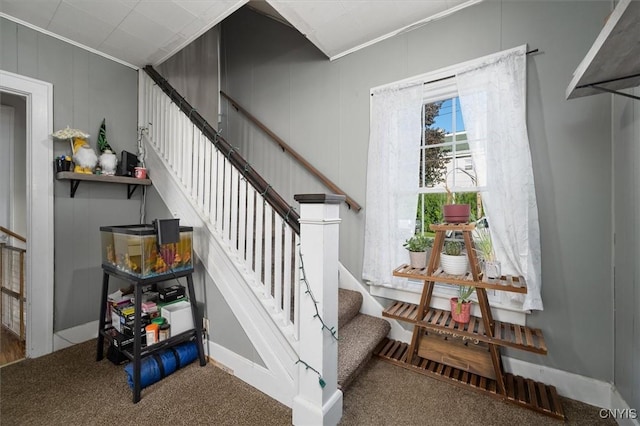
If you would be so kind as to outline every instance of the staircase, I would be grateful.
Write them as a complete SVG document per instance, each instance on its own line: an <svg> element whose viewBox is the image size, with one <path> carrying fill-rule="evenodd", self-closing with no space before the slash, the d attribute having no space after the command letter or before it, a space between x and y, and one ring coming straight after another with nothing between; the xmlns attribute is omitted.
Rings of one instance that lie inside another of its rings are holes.
<svg viewBox="0 0 640 426"><path fill-rule="evenodd" d="M344 289L339 289L338 296L339 300L338 307L338 328L339 332L338 351L338 388L344 392L363 369L371 358L374 350L379 343L389 334L391 327L389 323L383 319L360 313L363 297L360 292Z"/></svg>
<svg viewBox="0 0 640 426"><path fill-rule="evenodd" d="M214 341L207 341L209 357L231 369L237 377L291 408L294 423L337 423L341 415L343 393L370 359L376 346L387 336L392 326L385 320L360 313L364 296L358 292L339 288L339 263L337 257L339 210L337 198L328 194L322 208L316 211L317 200L299 200L301 211L300 215L265 182L227 141L207 124L205 120L152 68L148 67L140 74L139 95L140 150L146 153L146 166L152 171L154 187L172 214L194 228L194 252L252 344L261 364L246 359ZM327 339L327 330L336 333L339 341Z"/></svg>

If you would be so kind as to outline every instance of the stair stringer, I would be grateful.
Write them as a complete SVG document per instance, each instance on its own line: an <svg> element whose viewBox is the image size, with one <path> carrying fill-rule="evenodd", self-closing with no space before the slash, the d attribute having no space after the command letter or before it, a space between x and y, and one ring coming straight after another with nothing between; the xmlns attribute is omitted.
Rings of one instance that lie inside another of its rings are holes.
<svg viewBox="0 0 640 426"><path fill-rule="evenodd" d="M363 300L361 310L362 313L375 317L382 318L382 313L384 308L375 297L370 294L360 281L359 281L339 262L339 287L346 289L360 292L363 296ZM397 320L389 318L383 318L392 326L389 335L392 339L407 343L411 341L412 337L412 331L406 330Z"/></svg>
<svg viewBox="0 0 640 426"><path fill-rule="evenodd" d="M297 393L297 376L298 346L290 330L282 330L277 323L278 319L269 314L268 309L270 301L264 297L263 291L256 285L252 274L246 273L241 264L216 234L215 227L194 204L190 196L185 193L181 183L149 142L145 141L146 155L146 166L151 171L154 187L174 217L180 218L181 222L193 227L193 246L194 252L222 295L255 348L267 368L252 362L212 341L207 341L211 355L223 358L222 363L233 370L236 376L287 406L292 407L294 397Z"/></svg>

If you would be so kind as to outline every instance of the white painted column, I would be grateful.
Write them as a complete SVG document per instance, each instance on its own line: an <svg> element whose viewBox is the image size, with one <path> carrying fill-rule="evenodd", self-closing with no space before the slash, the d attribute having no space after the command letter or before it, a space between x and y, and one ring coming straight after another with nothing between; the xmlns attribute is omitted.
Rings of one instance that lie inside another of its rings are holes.
<svg viewBox="0 0 640 426"><path fill-rule="evenodd" d="M343 394L337 387L338 343L329 330L323 328L321 320L316 317L316 305L320 317L328 327L337 329L338 313L338 283L339 207L346 197L338 195L313 194L309 195L297 195L293 198L300 203L300 248L304 270L301 271L309 285L313 298L307 292L307 285L300 281L299 358L320 373L325 383L324 387L320 386L318 374L302 362L298 363L298 391L293 402L293 424L298 426L307 425L336 425L342 417Z"/></svg>

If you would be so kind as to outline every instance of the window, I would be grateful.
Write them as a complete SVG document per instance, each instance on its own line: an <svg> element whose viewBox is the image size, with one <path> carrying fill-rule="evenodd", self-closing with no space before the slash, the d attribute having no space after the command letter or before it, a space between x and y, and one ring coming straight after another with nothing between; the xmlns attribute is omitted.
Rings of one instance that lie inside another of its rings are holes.
<svg viewBox="0 0 640 426"><path fill-rule="evenodd" d="M414 290L405 282L389 273L407 258L402 242L416 231L428 231L429 223L441 220L441 208L450 192L459 202L472 204L474 219L478 220L486 214L491 220L490 225L497 257L502 263L502 274L523 275L527 282L527 295L509 295L505 308L518 311L542 308L540 288L540 244L537 205L526 123L526 44L518 47L372 89L371 93L370 138L368 156L363 279L372 285L372 293L384 297L389 293L405 293Z"/></svg>
<svg viewBox="0 0 640 426"><path fill-rule="evenodd" d="M476 221L484 216L481 199L481 188L478 181L477 170L485 167L477 167L471 153L455 83L451 81L431 88L428 84L424 86L422 112L422 132L419 148L420 164L417 182L418 199L416 217L416 233L423 232L434 236L429 224L443 222L442 208L444 204L453 202L471 205L471 221ZM446 284L437 284L434 290L436 294L442 294L449 297L457 294L457 286ZM494 292L488 292L490 298Z"/></svg>
<svg viewBox="0 0 640 426"><path fill-rule="evenodd" d="M454 84L450 84L451 88L445 99L425 102L422 106L422 132L419 150L420 162L417 191L418 195L416 222L416 232L430 232L429 224L442 222L442 206L447 202L470 203L472 212L471 220L480 219L483 215L477 168L471 154L458 99Z"/></svg>

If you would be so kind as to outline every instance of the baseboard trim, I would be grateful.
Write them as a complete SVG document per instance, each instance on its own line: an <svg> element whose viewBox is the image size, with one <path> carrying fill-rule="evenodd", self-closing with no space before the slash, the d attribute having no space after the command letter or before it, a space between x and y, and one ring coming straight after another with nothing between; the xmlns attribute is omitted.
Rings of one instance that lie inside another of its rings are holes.
<svg viewBox="0 0 640 426"><path fill-rule="evenodd" d="M627 412L632 409L617 390L613 384L573 373L509 357L502 356L505 371L554 386L562 396L605 409ZM282 386L282 381L266 368L247 359L212 341L207 341L209 358L214 365L235 376L288 407L292 408L295 392L293 380L286 386ZM54 333L54 352L92 339L97 337L98 320L60 331ZM628 426L640 426L639 419L623 419L617 418L618 424Z"/></svg>
<svg viewBox="0 0 640 426"><path fill-rule="evenodd" d="M207 345L210 359L214 365L231 374L290 408L293 408L293 400L296 391L294 383L292 379L287 386L284 385L281 376L277 376L271 371L260 365L250 361L245 358L214 342L208 340Z"/></svg>
<svg viewBox="0 0 640 426"><path fill-rule="evenodd" d="M613 413L609 413L609 415L615 415L615 413L625 413L620 415L616 420L619 425L628 426L640 426L640 407L636 407L633 415L636 419L624 418L618 418L624 415L629 416L632 408L627 403L614 386L612 386L611 403L609 408L612 410L619 410Z"/></svg>
<svg viewBox="0 0 640 426"><path fill-rule="evenodd" d="M53 352L81 343L82 343L97 337L99 325L99 321L96 320L91 322L59 331L54 333L53 338Z"/></svg>

